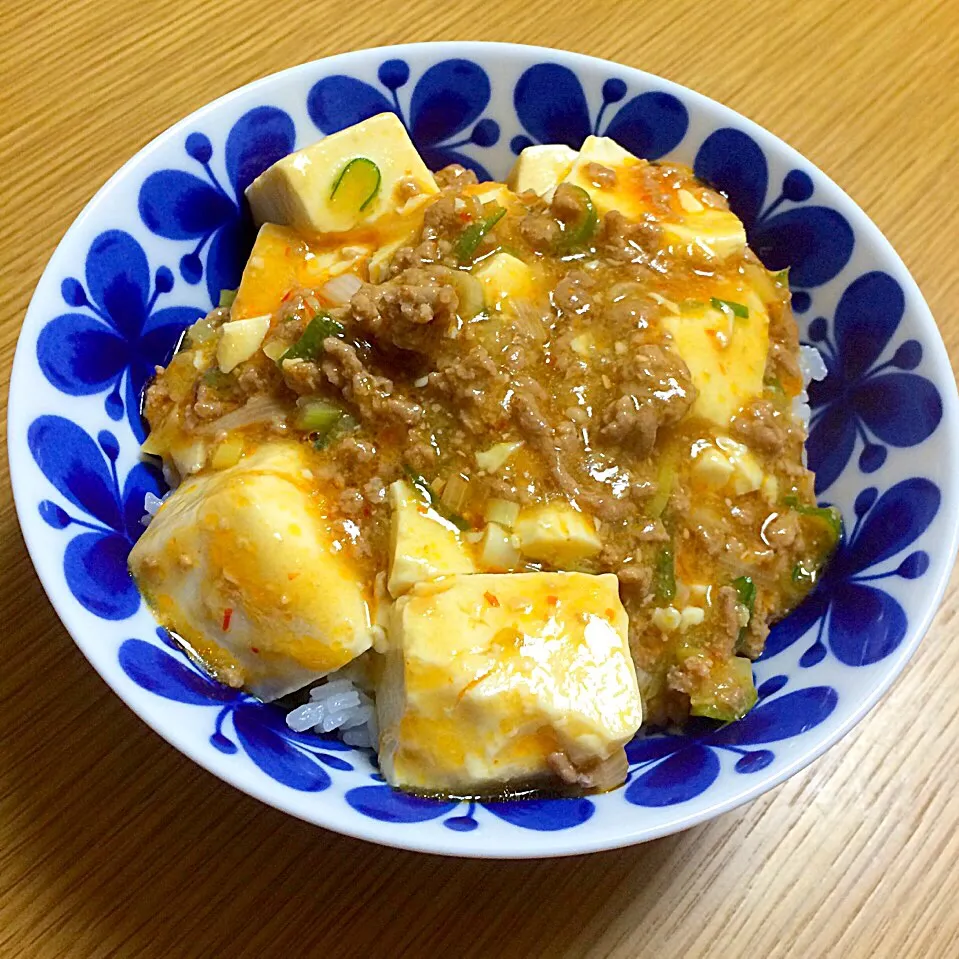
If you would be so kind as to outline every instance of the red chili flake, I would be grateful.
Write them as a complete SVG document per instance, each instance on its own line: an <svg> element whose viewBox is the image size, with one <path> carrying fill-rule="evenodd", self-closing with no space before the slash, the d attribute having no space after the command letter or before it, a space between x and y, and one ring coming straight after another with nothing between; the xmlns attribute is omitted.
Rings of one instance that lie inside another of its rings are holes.
<svg viewBox="0 0 959 959"><path fill-rule="evenodd" d="M605 615L607 619L613 619L615 614L613 608L607 608L605 611Z"/></svg>
<svg viewBox="0 0 959 959"><path fill-rule="evenodd" d="M546 599L547 605L551 607L556 607L559 601L557 596L553 595L549 595Z"/></svg>
<svg viewBox="0 0 959 959"><path fill-rule="evenodd" d="M484 593L484 597L489 605L492 607L499 607L500 605L499 601L496 596L488 591Z"/></svg>
<svg viewBox="0 0 959 959"><path fill-rule="evenodd" d="M292 581L296 579L300 574L298 571L294 571L287 574L288 576L288 580Z"/></svg>
<svg viewBox="0 0 959 959"><path fill-rule="evenodd" d="M259 654L260 650L256 647L251 647L251 652L255 654Z"/></svg>
<svg viewBox="0 0 959 959"><path fill-rule="evenodd" d="M229 630L233 612L233 608L226 608L224 611L222 626L222 630L225 632Z"/></svg>
<svg viewBox="0 0 959 959"><path fill-rule="evenodd" d="M289 290L281 297L281 303L285 303L291 298L293 294L293 290Z"/></svg>

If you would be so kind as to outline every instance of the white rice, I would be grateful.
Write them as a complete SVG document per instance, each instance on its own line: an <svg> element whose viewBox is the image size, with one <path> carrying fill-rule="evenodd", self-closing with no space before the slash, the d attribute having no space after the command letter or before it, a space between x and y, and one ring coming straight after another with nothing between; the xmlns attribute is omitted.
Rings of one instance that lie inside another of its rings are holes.
<svg viewBox="0 0 959 959"><path fill-rule="evenodd" d="M173 490L166 492L163 497L158 497L150 491L145 494L144 505L145 512L140 521L143 526L148 526L151 521L170 494Z"/></svg>
<svg viewBox="0 0 959 959"><path fill-rule="evenodd" d="M792 412L793 418L802 425L804 429L808 429L811 413L807 388L810 382L823 380L827 375L828 371L825 363L819 351L814 346L800 345L798 362L804 385L802 391L793 399Z"/></svg>
<svg viewBox="0 0 959 959"><path fill-rule="evenodd" d="M338 677L310 690L310 702L290 711L285 719L289 727L298 732L311 730L320 734L339 730L343 741L349 745L362 748L375 748L378 737L375 713L372 699L347 678Z"/></svg>

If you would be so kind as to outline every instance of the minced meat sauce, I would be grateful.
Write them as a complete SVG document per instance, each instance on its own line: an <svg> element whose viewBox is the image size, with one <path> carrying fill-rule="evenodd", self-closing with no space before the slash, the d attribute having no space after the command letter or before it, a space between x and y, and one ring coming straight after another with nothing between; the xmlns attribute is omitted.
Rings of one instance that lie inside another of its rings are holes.
<svg viewBox="0 0 959 959"><path fill-rule="evenodd" d="M289 291L273 315L262 348L226 373L213 362L216 331L230 316L229 305L217 309L188 332L178 353L145 392L144 414L154 432L146 451L165 454L173 432L182 451L176 462L180 473L226 467L268 435L298 436L310 451L315 481L329 492L345 548L370 585L388 563L390 527L389 485L406 478L472 541L478 541L490 517L490 502L532 505L563 500L592 519L602 547L574 564L579 571L616 573L630 622L630 640L648 725L661 726L698 715L727 720L743 714L755 700L750 673L736 666L761 654L769 628L811 589L839 534L837 517L815 507L812 476L803 464L804 427L792 410L802 391L798 340L785 277L770 275L748 248L720 260L693 245L677 245L661 227L680 207L725 211L727 201L681 166L648 164L635 174L648 212L637 220L613 210L598 216L584 190L563 183L547 199L477 184L474 174L454 165L436 175L442 191L422 209L419 233L384 262L373 283L366 275L337 295L308 287ZM768 342L760 392L748 397L723 426L696 406L699 390L675 332L685 313L711 304L732 330L748 308L715 292L746 284L768 315ZM598 187L612 186L617 172L595 163L588 172ZM518 558L513 570L550 569L548 562Z"/></svg>

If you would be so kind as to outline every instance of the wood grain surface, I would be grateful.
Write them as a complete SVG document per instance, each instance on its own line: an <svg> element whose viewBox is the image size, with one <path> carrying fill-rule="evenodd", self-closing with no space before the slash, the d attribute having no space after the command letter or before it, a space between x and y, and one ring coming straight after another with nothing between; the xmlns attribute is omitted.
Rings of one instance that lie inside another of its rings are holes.
<svg viewBox="0 0 959 959"><path fill-rule="evenodd" d="M219 782L166 745L119 702L82 658L50 607L28 560L15 518L4 457L0 478L0 957L182 956L465 957L959 957L959 823L957 577L927 638L895 687L858 728L812 767L756 802L694 830L639 847L578 858L537 862L456 861L374 847L295 821ZM839 182L873 218L906 260L936 315L953 358L959 356L959 190L959 8L953 0L726 0L712 3L507 0L369 0L365 2L125 0L0 0L0 161L4 222L0 237L0 393L4 401L17 334L34 285L65 229L108 175L156 134L194 109L239 85L299 62L360 47L404 41L459 38L519 41L578 50L649 70L723 101L783 137Z"/></svg>

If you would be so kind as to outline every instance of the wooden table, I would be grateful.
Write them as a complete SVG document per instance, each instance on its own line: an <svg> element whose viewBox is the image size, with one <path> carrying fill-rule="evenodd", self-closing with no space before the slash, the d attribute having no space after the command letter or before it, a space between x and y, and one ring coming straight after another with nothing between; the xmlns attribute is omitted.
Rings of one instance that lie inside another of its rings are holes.
<svg viewBox="0 0 959 959"><path fill-rule="evenodd" d="M4 459L0 466L0 951L3 957L180 956L632 956L959 957L959 765L955 758L959 645L952 641L959 578L915 659L883 703L825 758L760 800L701 827L648 845L581 858L536 862L455 861L374 847L294 821L221 783L167 746L124 707L87 665L48 605L27 557L16 523ZM647 69L723 101L785 138L847 189L893 242L922 287L954 356L959 356L959 191L954 182L959 163L959 12L953 0L808 0L642 3L426 0L346 2L130 0L2 0L0 40L0 147L5 223L0 239L0 393L3 397L22 315L41 270L72 219L111 172L170 123L236 86L304 60L374 44L446 38L512 40L575 49Z"/></svg>

